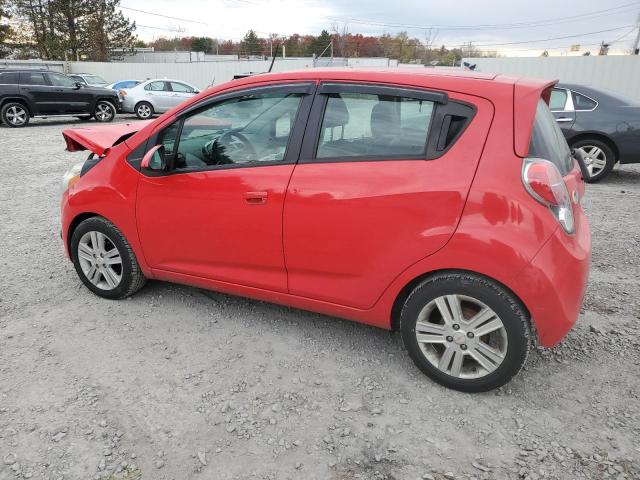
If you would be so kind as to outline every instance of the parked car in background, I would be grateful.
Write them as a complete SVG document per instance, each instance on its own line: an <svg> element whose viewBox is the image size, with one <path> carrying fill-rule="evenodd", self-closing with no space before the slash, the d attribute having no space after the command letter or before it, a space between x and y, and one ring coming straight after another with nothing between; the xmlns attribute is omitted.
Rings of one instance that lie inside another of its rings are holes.
<svg viewBox="0 0 640 480"><path fill-rule="evenodd" d="M616 164L640 163L640 103L601 88L565 83L561 83L554 88L551 95L550 107L570 147L581 151L590 175L586 180L590 182L596 182L606 177Z"/></svg>
<svg viewBox="0 0 640 480"><path fill-rule="evenodd" d="M81 281L95 294L110 299L126 298L141 288L147 278L188 284L334 315L401 332L405 346L416 365L437 382L463 391L483 391L504 385L523 366L535 334L542 346L552 347L564 337L579 315L590 263L590 228L580 203L585 190L581 174L545 101L555 82L474 73L430 70L311 70L256 76L225 83L185 102L158 120L63 132L69 151L89 149L94 155L65 174L61 206L63 243Z"/></svg>
<svg viewBox="0 0 640 480"><path fill-rule="evenodd" d="M82 83L89 86L107 87L108 83L101 77L97 75L92 74L80 73L69 74L69 76L78 82Z"/></svg>
<svg viewBox="0 0 640 480"><path fill-rule="evenodd" d="M97 87L83 86L69 76L59 73L45 70L23 69L0 69L0 120L6 125L12 127L25 127L33 117L72 116L84 119L94 118L100 122L109 122L113 120L119 107L119 101L116 91Z"/></svg>
<svg viewBox="0 0 640 480"><path fill-rule="evenodd" d="M143 119L149 119L156 113L163 113L191 98L201 92L197 88L183 81L167 79L153 79L142 82L132 88L119 90L119 95L122 100L122 109L124 112L135 113L138 118Z"/></svg>
<svg viewBox="0 0 640 480"><path fill-rule="evenodd" d="M115 90L132 88L142 82L139 80L121 80L108 85L107 86L106 88L114 89Z"/></svg>

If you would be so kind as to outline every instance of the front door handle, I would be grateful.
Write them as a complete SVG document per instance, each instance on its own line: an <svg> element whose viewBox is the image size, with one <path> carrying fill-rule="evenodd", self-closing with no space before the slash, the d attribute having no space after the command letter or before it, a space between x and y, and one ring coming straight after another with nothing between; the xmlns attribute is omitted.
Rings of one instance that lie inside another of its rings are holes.
<svg viewBox="0 0 640 480"><path fill-rule="evenodd" d="M561 118L556 118L556 121L560 123L566 122L570 122L574 120L573 119L569 117L559 117Z"/></svg>
<svg viewBox="0 0 640 480"><path fill-rule="evenodd" d="M245 192L243 195L245 202L250 205L262 205L267 203L268 193L266 192Z"/></svg>

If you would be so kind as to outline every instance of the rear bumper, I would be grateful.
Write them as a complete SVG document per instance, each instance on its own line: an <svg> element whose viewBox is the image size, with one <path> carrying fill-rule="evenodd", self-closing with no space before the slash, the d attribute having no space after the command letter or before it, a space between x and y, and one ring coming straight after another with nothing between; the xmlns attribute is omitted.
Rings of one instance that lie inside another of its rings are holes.
<svg viewBox="0 0 640 480"><path fill-rule="evenodd" d="M587 218L579 207L576 213L576 232L572 235L568 235L559 227L526 268L520 273L514 285L514 291L525 304L529 311L538 334L539 343L546 347L553 347L568 333L578 318L587 284L591 258L591 234Z"/></svg>

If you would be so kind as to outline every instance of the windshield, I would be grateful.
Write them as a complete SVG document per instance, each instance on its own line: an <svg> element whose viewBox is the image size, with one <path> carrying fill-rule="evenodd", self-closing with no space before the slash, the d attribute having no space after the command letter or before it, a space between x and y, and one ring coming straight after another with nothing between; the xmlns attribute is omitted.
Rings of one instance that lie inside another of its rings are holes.
<svg viewBox="0 0 640 480"><path fill-rule="evenodd" d="M573 162L570 150L563 134L544 100L540 99L537 106L529 150L529 156L548 160L555 164L563 176L570 172L573 167Z"/></svg>

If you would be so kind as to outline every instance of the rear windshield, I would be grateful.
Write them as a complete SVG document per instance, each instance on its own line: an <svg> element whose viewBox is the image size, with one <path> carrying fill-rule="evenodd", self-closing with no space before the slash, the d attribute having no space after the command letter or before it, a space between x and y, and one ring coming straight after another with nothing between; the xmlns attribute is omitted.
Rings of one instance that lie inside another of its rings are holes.
<svg viewBox="0 0 640 480"><path fill-rule="evenodd" d="M544 100L540 99L537 106L529 152L529 156L548 160L555 164L563 176L573 169L573 162L570 150L563 134Z"/></svg>

